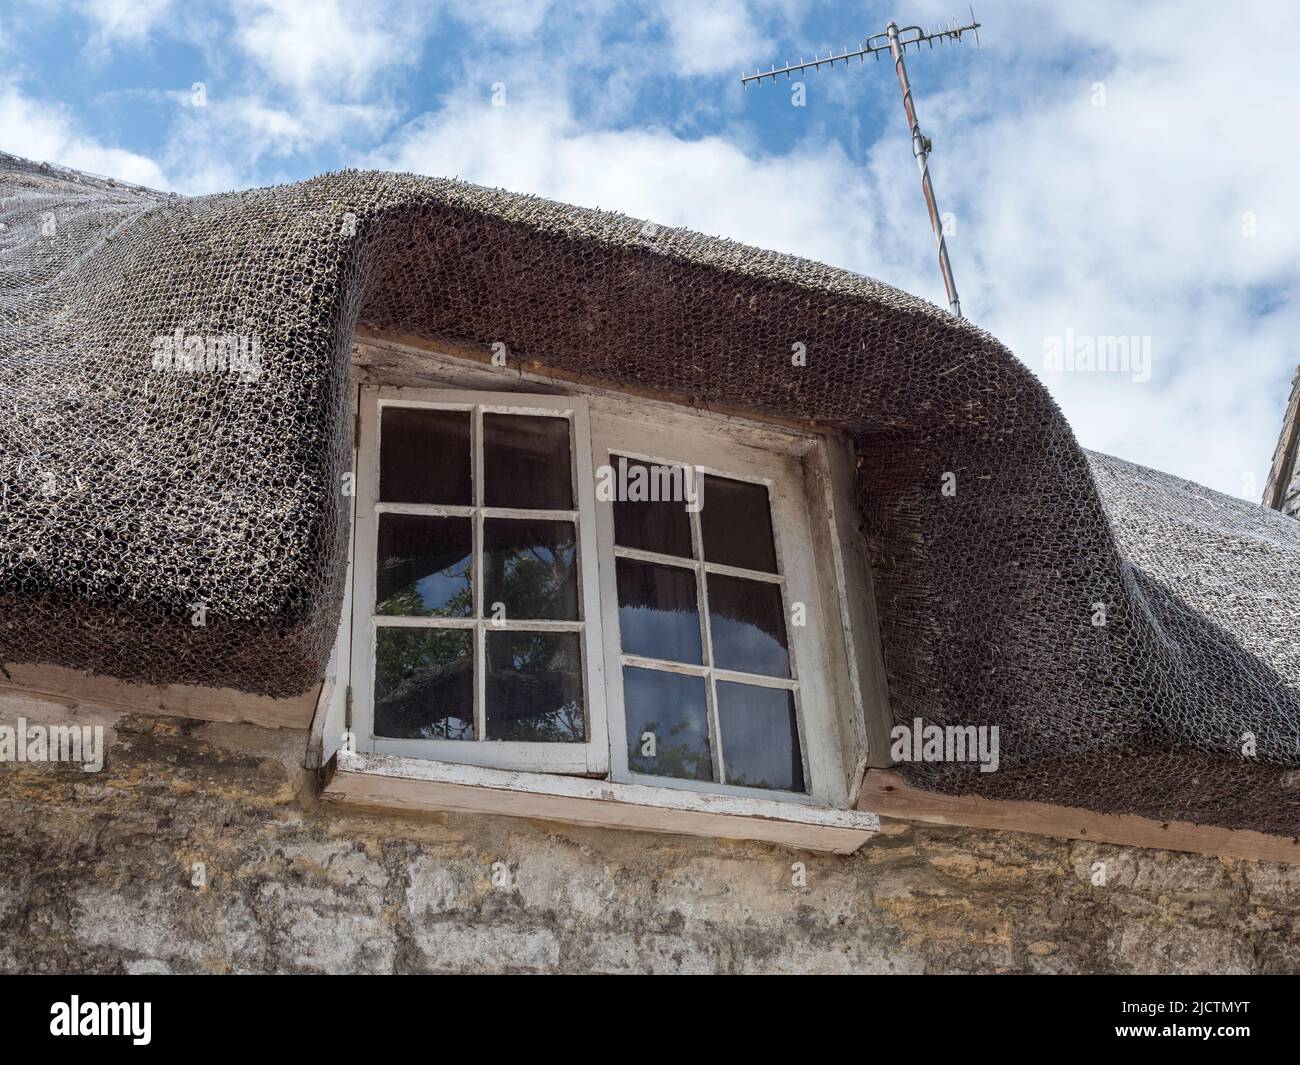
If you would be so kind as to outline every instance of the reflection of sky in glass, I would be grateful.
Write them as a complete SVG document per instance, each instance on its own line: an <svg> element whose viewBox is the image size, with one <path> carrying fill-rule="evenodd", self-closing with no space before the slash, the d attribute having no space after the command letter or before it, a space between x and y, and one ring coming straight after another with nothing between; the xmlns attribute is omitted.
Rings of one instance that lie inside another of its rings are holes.
<svg viewBox="0 0 1300 1065"><path fill-rule="evenodd" d="M626 652L663 660L697 663L703 661L697 614L665 610L642 606L620 606L619 619L623 648Z"/></svg>
<svg viewBox="0 0 1300 1065"><path fill-rule="evenodd" d="M715 664L718 668L766 675L788 677L790 673L781 591L778 585L713 574L708 577L710 628Z"/></svg>
<svg viewBox="0 0 1300 1065"><path fill-rule="evenodd" d="M422 726L419 731L419 738L428 739L474 739L474 724L472 720L465 720L455 717L449 717L434 724Z"/></svg>
<svg viewBox="0 0 1300 1065"><path fill-rule="evenodd" d="M721 740L727 782L733 785L794 791L805 791L792 694L784 690L719 681L716 689Z"/></svg>
<svg viewBox="0 0 1300 1065"><path fill-rule="evenodd" d="M629 769L634 772L687 779L711 780L713 776L704 678L626 666L623 671L625 714ZM654 755L642 755L643 737L647 732L654 736Z"/></svg>
<svg viewBox="0 0 1300 1065"><path fill-rule="evenodd" d="M624 652L665 660L698 663L703 661L694 573L688 570L619 558L616 564L621 645Z"/></svg>
<svg viewBox="0 0 1300 1065"><path fill-rule="evenodd" d="M424 609L430 612L445 610L454 598L469 589L470 573L470 558L466 557L443 571L431 574L416 581L414 587Z"/></svg>
<svg viewBox="0 0 1300 1065"><path fill-rule="evenodd" d="M377 613L390 616L467 616L471 613L472 529L468 519L385 513L379 516L377 583Z"/></svg>
<svg viewBox="0 0 1300 1065"><path fill-rule="evenodd" d="M767 675L789 677L789 657L784 645L760 628L747 622L711 614L711 634L716 665L723 669Z"/></svg>

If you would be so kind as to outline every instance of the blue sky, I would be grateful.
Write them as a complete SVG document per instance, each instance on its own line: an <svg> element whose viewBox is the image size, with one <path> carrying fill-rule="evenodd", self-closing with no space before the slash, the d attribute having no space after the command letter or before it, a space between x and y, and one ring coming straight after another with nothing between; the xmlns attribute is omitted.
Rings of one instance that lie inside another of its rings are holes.
<svg viewBox="0 0 1300 1065"><path fill-rule="evenodd" d="M245 0L207 4L192 0L0 1L0 149L194 195L292 180L344 166L413 169L620 211L832 262L942 303L942 292L895 82L887 62L807 75L803 107L794 107L791 83L742 90L739 71L857 44L892 18L932 26L968 15L963 3L915 0L886 4L772 0L617 2L613 0ZM1300 6L1285 0L1233 4L1231 24L1214 3L1031 2L992 0L976 5L982 39L908 58L922 127L936 144L932 163L941 209L951 214L950 249L966 315L1006 341L1056 396L1084 445L1187 476L1226 493L1259 499L1300 350L1300 217L1294 205L1300 162L1300 78L1292 49L1300 34ZM1149 381L1138 372L1057 371L1046 357L1063 343L1122 336L1150 356Z"/></svg>

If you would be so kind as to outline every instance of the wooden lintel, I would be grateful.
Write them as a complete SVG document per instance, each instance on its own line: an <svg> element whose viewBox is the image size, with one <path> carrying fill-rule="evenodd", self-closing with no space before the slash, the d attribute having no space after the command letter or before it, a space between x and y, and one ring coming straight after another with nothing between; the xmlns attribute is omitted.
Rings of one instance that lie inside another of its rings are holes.
<svg viewBox="0 0 1300 1065"><path fill-rule="evenodd" d="M7 663L0 675L0 691L12 691L42 700L148 714L221 722L243 722L270 728L307 729L311 724L320 689L320 684L297 696L280 698L248 694L230 689L177 685L153 686L132 684L116 679L56 666Z"/></svg>
<svg viewBox="0 0 1300 1065"><path fill-rule="evenodd" d="M890 817L931 824L992 829L1139 847L1171 850L1242 859L1300 864L1300 839L1246 830L1234 830L1179 821L1164 822L1131 815L1103 814L1083 809L1030 802L991 800L971 795L957 796L928 791L908 785L894 771L874 769L867 772L859 797L859 808Z"/></svg>
<svg viewBox="0 0 1300 1065"><path fill-rule="evenodd" d="M556 367L538 360L517 361L512 359L508 368L510 372L551 382L592 389L704 411L717 416L741 418L791 431L810 433L833 431L834 426L811 419L802 419L746 407L712 403L702 405L691 395L650 388L627 381L610 379ZM382 366L390 373L418 374L421 368L419 357L422 353L460 360L490 369L496 374L504 372L492 365L492 353L488 345L474 345L449 340L431 341L419 336L381 329L362 322L355 329L354 340L369 350L356 359L364 383L391 383L382 373L372 378L364 372L371 369L374 349L383 348L389 353Z"/></svg>

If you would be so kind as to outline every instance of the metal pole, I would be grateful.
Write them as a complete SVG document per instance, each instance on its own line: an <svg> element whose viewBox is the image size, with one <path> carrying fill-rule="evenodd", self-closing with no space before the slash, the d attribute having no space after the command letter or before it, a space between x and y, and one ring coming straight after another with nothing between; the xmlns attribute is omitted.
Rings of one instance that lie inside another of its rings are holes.
<svg viewBox="0 0 1300 1065"><path fill-rule="evenodd" d="M947 251L945 238L928 168L929 143L921 134L912 99L912 94L899 41L897 24L891 21L887 27L887 34L903 98L903 103L911 134L913 152L918 164L924 194L937 247L939 261L951 313L958 318L962 317L958 295Z"/></svg>

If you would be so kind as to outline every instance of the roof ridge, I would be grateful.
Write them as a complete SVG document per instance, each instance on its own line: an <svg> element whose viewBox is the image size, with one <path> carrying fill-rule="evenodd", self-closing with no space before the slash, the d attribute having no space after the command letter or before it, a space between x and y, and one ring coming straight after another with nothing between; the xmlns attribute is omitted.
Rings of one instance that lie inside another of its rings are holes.
<svg viewBox="0 0 1300 1065"><path fill-rule="evenodd" d="M35 160L0 150L0 169L42 174L63 180L103 188L116 188L147 193L151 195L173 199L180 198L180 194L130 182L121 179L82 170L51 162Z"/></svg>

